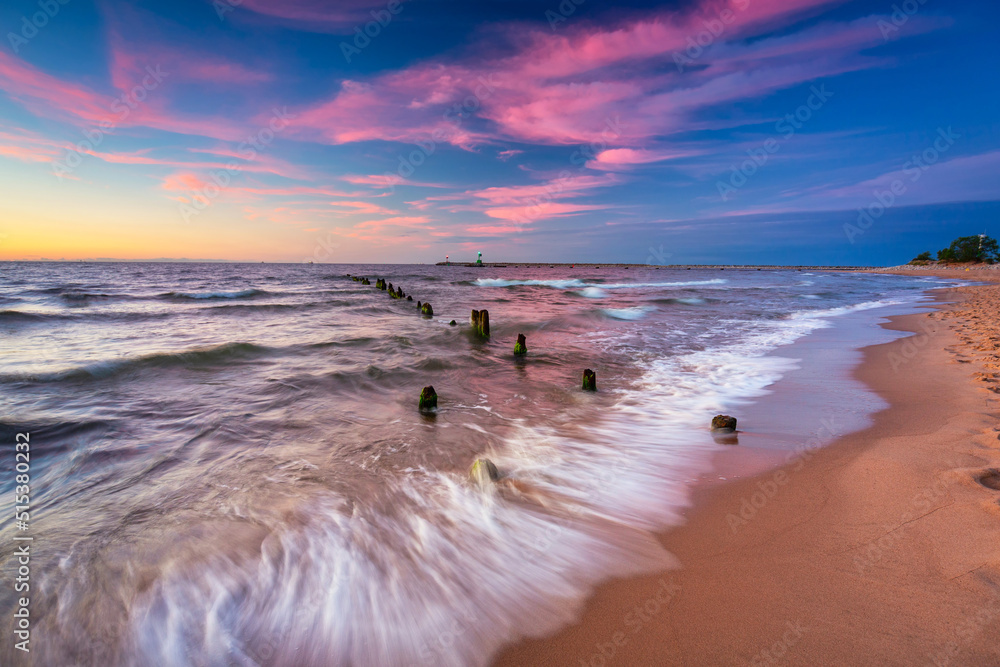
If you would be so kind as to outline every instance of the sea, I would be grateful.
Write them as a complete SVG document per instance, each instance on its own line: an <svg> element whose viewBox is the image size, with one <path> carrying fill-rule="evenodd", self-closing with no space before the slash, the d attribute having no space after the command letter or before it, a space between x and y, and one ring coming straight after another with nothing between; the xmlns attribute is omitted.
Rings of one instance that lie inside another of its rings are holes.
<svg viewBox="0 0 1000 667"><path fill-rule="evenodd" d="M662 267L136 263L15 263L0 264L0 507L0 664L50 665L260 666L486 665L503 644L550 633L574 620L599 581L680 566L655 537L683 520L698 481L720 476L713 463L730 451L749 446L788 448L811 437L800 412L786 422L752 416L808 363L811 378L786 398L837 405L850 368L826 360L899 335L878 327L888 315L916 312L943 281L881 274L802 270L679 269ZM740 417L740 445L716 441L708 424L720 412ZM30 655L13 647L21 597L30 598ZM29 489L16 489L15 442L30 437ZM469 480L470 465L481 456L494 461L501 479L485 484ZM30 543L30 590L16 592L20 547ZM469 326L471 309L489 311L491 336L483 339ZM30 521L15 522L14 493L28 492ZM437 390L437 410L418 411L418 395L428 385ZM414 300L392 298L374 285L382 277ZM597 392L582 391L583 369L596 371ZM881 405L869 394L855 429ZM527 355L514 356L517 334L526 336ZM423 316L416 303L431 303L434 316ZM826 352L802 344L825 339Z"/></svg>

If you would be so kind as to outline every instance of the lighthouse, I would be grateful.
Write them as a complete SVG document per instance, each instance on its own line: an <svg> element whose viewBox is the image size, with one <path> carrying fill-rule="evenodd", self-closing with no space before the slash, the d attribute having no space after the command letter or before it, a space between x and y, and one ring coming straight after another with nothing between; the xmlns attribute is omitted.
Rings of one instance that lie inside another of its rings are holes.
<svg viewBox="0 0 1000 667"><path fill-rule="evenodd" d="M483 266L482 259L482 252L479 252L476 264L478 266Z"/></svg>

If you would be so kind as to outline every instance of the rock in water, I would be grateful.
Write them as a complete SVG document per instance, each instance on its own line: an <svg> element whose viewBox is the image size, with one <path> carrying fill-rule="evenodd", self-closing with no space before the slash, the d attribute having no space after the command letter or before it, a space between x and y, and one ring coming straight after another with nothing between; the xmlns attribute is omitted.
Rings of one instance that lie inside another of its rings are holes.
<svg viewBox="0 0 1000 667"><path fill-rule="evenodd" d="M436 409L438 397L432 385L423 388L420 394L418 405L419 410L424 411Z"/></svg>
<svg viewBox="0 0 1000 667"><path fill-rule="evenodd" d="M583 390L592 391L596 391L596 372L590 369L585 369L583 372L583 381L582 386Z"/></svg>
<svg viewBox="0 0 1000 667"><path fill-rule="evenodd" d="M457 326L457 321L453 319L449 323L450 326Z"/></svg>
<svg viewBox="0 0 1000 667"><path fill-rule="evenodd" d="M725 415L717 415L712 419L711 426L713 432L728 433L732 433L736 431L737 427L737 419L731 416Z"/></svg>
<svg viewBox="0 0 1000 667"><path fill-rule="evenodd" d="M490 335L489 314L487 310L472 310L471 315L471 322L475 333L482 337L489 337Z"/></svg>
<svg viewBox="0 0 1000 667"><path fill-rule="evenodd" d="M471 467L469 474L470 480L482 486L485 486L490 483L499 480L500 476L498 469L493 462L488 459L480 458L475 461Z"/></svg>
<svg viewBox="0 0 1000 667"><path fill-rule="evenodd" d="M406 299L411 302L413 301L412 296L407 296Z"/></svg>
<svg viewBox="0 0 1000 667"><path fill-rule="evenodd" d="M421 307L421 313L426 317L433 317L433 310L431 304L428 302L424 302Z"/></svg>
<svg viewBox="0 0 1000 667"><path fill-rule="evenodd" d="M514 355L525 355L527 351L526 346L526 338L523 334L519 334L514 348Z"/></svg>

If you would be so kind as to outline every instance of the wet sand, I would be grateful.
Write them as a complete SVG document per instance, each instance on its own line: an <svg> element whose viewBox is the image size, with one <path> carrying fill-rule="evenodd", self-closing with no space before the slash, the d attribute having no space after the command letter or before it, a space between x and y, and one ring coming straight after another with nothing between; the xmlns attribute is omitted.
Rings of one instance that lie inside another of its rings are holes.
<svg viewBox="0 0 1000 667"><path fill-rule="evenodd" d="M608 582L595 592L577 623L550 637L520 642L499 653L495 665L515 665L1000 665L1000 288L996 284L935 291L940 300L956 302L929 313L896 317L886 327L915 335L863 350L863 362L853 373L891 406L875 415L873 425L820 448L801 449L782 467L728 483L699 486L685 524L660 536L661 544L679 559L679 568L652 575ZM946 277L997 282L1000 272L932 272ZM804 442L819 428L817 415L803 414L801 429Z"/></svg>

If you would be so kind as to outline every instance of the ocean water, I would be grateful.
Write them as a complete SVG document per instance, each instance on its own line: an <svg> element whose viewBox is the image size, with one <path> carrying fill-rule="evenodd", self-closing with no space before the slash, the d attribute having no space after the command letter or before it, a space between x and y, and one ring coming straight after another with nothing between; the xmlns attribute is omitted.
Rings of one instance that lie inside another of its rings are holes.
<svg viewBox="0 0 1000 667"><path fill-rule="evenodd" d="M717 412L739 412L795 367L787 346L848 316L871 312L870 326L886 308L915 303L936 281L892 276L789 271L322 265L15 263L0 266L0 438L11 444L19 431L31 437L32 665L484 665L505 641L545 634L572 620L597 581L674 565L653 534L678 522L692 486L718 449L706 427ZM13 445L0 484L5 510L0 521L0 567L7 582L16 576ZM13 661L12 616L18 593L0 588L0 662ZM493 459L504 479L485 489L467 481L468 467L480 455ZM346 273L387 280L414 297L410 303L344 277ZM483 342L470 334L469 312L488 308L493 337ZM440 397L436 414L419 414L416 398L424 385L433 385ZM598 393L580 391L582 369L597 370ZM529 354L520 360L512 354L518 332L526 335ZM420 317L416 300L431 302L435 317Z"/></svg>

